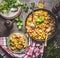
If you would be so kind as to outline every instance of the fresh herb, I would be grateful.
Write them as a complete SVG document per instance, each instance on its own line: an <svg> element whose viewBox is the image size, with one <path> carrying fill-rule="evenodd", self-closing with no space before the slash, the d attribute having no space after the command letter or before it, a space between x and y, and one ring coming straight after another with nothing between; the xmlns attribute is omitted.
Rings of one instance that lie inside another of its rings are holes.
<svg viewBox="0 0 60 58"><path fill-rule="evenodd" d="M14 19L13 20L17 25L19 29L22 29L23 25L22 21L21 21L19 16Z"/></svg>
<svg viewBox="0 0 60 58"><path fill-rule="evenodd" d="M39 24L43 22L44 20L45 19L41 16L39 16L36 21L37 24Z"/></svg>
<svg viewBox="0 0 60 58"><path fill-rule="evenodd" d="M30 3L29 7L26 3L23 5L24 12L27 13L29 9L32 9L32 5ZM39 7L35 4L34 7L35 8Z"/></svg>
<svg viewBox="0 0 60 58"><path fill-rule="evenodd" d="M21 2L16 2L18 3L14 3L16 4L14 6L16 7L25 5Z"/></svg>
<svg viewBox="0 0 60 58"><path fill-rule="evenodd" d="M0 12L5 13L6 14L7 12L8 14L12 7L13 8L19 8L17 7L22 6L23 9L26 14L30 8L31 10L32 7L30 3L29 7L25 2L25 4L19 1L18 3L16 0L5 0L1 3L0 8ZM35 8L39 7L35 4L34 7Z"/></svg>
<svg viewBox="0 0 60 58"><path fill-rule="evenodd" d="M37 3L36 5L35 3L34 8L38 8ZM32 9L32 5L30 5L29 8Z"/></svg>
<svg viewBox="0 0 60 58"><path fill-rule="evenodd" d="M26 12L27 13L29 9L29 8L26 3L23 5L24 12Z"/></svg>
<svg viewBox="0 0 60 58"><path fill-rule="evenodd" d="M21 6L25 5L21 2L17 2L16 0L5 0L1 3L0 7L0 11L3 13L8 13L9 12L11 8L16 8L20 6Z"/></svg>
<svg viewBox="0 0 60 58"><path fill-rule="evenodd" d="M56 58L57 53L56 52L54 48L55 48L54 43L50 43L46 50L47 54L47 57L51 57Z"/></svg>

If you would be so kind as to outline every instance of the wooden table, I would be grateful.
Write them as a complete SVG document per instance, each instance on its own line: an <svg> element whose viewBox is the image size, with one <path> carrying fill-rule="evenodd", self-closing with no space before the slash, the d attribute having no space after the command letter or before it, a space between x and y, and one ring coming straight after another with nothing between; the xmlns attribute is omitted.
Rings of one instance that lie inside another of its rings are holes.
<svg viewBox="0 0 60 58"><path fill-rule="evenodd" d="M4 23L5 19L0 16L0 37L5 37L9 35L11 33L15 31L19 31L15 23L14 22L14 26L13 29L8 32L5 26L4 27ZM60 1L60 0L44 0L44 8L50 10L51 12L52 7L58 2ZM23 30L22 31L26 30L25 29L24 27L25 23L25 20L29 12L31 12L31 10L28 11L28 13L23 12L23 9L22 12L20 16L22 21L23 21ZM31 2L36 2L34 3L38 4L40 0L20 0L23 2L27 3L28 6ZM57 38L59 34L60 35L60 23L58 26L58 32L59 32L57 36ZM58 37L60 38L60 36ZM23 15L23 16L22 17L22 15ZM21 31L21 30L20 29L20 31ZM8 58L8 57L7 56L7 58Z"/></svg>
<svg viewBox="0 0 60 58"><path fill-rule="evenodd" d="M18 31L18 29L15 23L14 22L14 26L12 30L11 29L9 33L4 25L4 23L5 19L0 16L0 37L3 36L1 37L8 36L11 32ZM50 10L51 12L52 7L60 0L56 1L58 0L44 0L44 8ZM28 13L26 13L22 11L21 16L20 14L21 19L23 22L23 28L24 30L25 20L29 12L31 12L31 10L29 10ZM30 5L31 2L36 2L34 3L38 4L40 0L20 0L26 3L28 4L26 5ZM22 17L22 15L23 15L23 16Z"/></svg>

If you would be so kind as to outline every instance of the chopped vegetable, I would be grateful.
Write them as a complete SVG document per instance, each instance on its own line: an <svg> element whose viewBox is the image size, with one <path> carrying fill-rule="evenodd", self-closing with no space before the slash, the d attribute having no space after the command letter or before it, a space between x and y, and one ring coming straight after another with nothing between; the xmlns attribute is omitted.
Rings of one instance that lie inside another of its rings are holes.
<svg viewBox="0 0 60 58"><path fill-rule="evenodd" d="M27 13L30 7L31 10L32 6L30 5L29 7L25 2L25 4L19 1L18 3L16 0L4 0L0 6L0 12L4 13L6 13L4 14L9 13L10 10L14 11L18 9L11 10L13 9L10 8L19 8L17 7L22 6L24 10L24 12L26 12ZM39 7L35 4L34 7L35 8Z"/></svg>
<svg viewBox="0 0 60 58"><path fill-rule="evenodd" d="M44 20L45 19L41 16L40 16L36 19L36 23L39 24L43 22Z"/></svg>
<svg viewBox="0 0 60 58"><path fill-rule="evenodd" d="M19 6L23 6L24 4L20 2L16 2L18 3L15 3L14 7L15 5L15 7Z"/></svg>
<svg viewBox="0 0 60 58"><path fill-rule="evenodd" d="M19 29L22 29L23 25L22 21L21 21L19 16L14 19L13 20L17 25Z"/></svg>
<svg viewBox="0 0 60 58"><path fill-rule="evenodd" d="M5 13L9 13L9 12L11 8L18 8L19 6L23 6L23 3L19 1L18 3L17 0L5 0L1 3L0 8L0 12Z"/></svg>

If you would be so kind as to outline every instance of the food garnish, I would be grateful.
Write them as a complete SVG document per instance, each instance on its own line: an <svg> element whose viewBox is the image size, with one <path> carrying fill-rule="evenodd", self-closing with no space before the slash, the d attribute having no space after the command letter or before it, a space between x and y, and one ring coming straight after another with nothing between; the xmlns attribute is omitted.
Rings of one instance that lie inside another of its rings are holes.
<svg viewBox="0 0 60 58"><path fill-rule="evenodd" d="M23 25L23 22L21 21L19 16L14 19L12 20L18 25L16 26L20 29L22 29Z"/></svg>
<svg viewBox="0 0 60 58"><path fill-rule="evenodd" d="M5 13L6 14L7 12L8 14L12 7L13 8L18 8L19 6L23 6L23 3L19 1L18 3L17 0L3 0L0 6L0 12Z"/></svg>
<svg viewBox="0 0 60 58"><path fill-rule="evenodd" d="M39 24L43 22L44 21L44 17L40 16L36 19L36 23Z"/></svg>

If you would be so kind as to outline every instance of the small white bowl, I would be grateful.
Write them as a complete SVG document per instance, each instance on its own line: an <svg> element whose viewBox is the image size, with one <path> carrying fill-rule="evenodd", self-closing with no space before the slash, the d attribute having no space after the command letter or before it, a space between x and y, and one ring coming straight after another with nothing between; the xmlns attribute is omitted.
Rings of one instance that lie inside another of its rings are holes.
<svg viewBox="0 0 60 58"><path fill-rule="evenodd" d="M18 7L18 10L15 12L8 11L10 12L6 14L3 14L1 11L0 14L1 16L6 19L12 19L16 17L20 14L21 14L21 7ZM0 0L0 4L1 4L3 0ZM19 0L16 1L19 2Z"/></svg>

